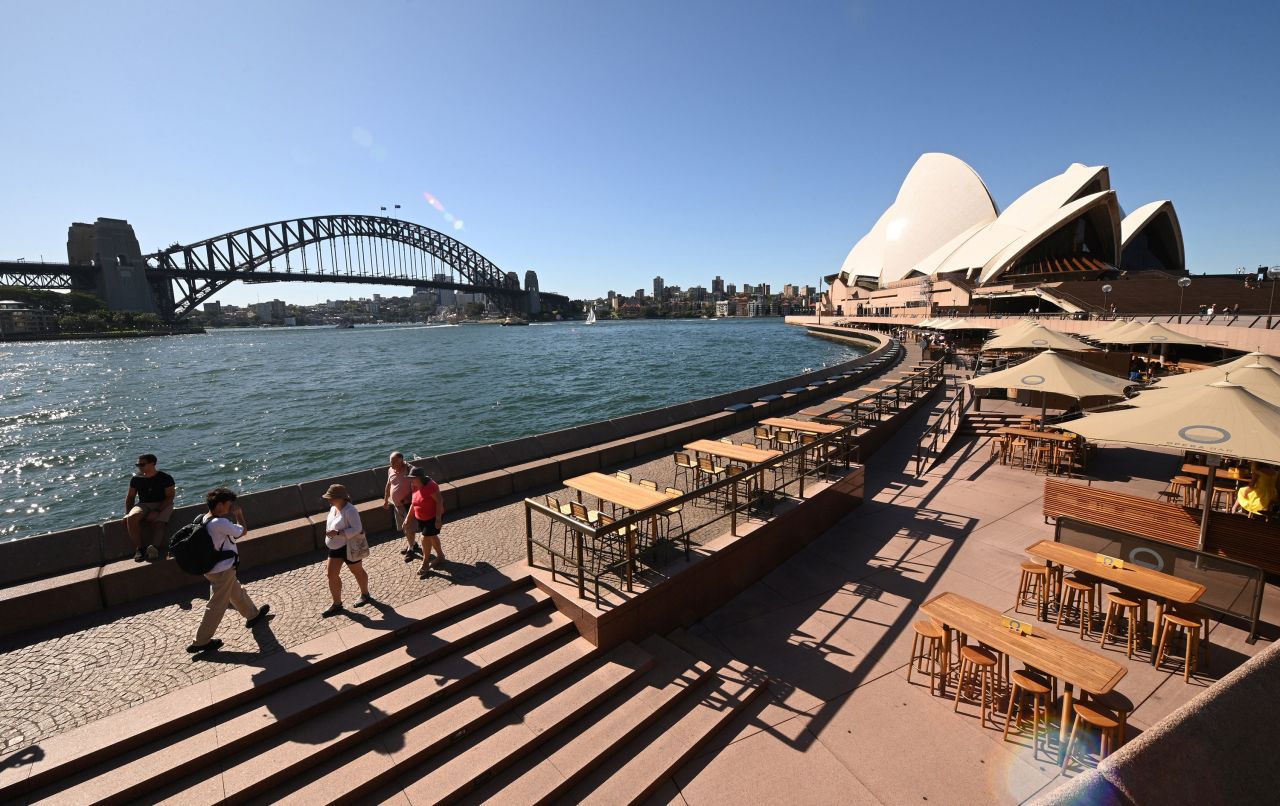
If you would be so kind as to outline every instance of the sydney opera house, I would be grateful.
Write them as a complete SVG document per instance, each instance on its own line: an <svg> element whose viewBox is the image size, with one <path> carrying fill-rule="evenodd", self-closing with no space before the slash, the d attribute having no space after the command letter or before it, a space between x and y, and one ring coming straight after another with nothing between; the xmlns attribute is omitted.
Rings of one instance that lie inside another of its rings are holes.
<svg viewBox="0 0 1280 806"><path fill-rule="evenodd" d="M1107 167L1072 164L1063 172L1032 188L1000 211L979 175L968 164L948 154L926 153L917 160L903 182L894 201L851 250L837 274L830 276L830 307L848 315L884 315L1048 311L1095 311L1125 299L1120 293L1108 303L1101 288L1113 281L1146 278L1176 290L1176 279L1186 274L1181 228L1172 202L1164 200L1148 202L1126 214L1122 209Z"/></svg>

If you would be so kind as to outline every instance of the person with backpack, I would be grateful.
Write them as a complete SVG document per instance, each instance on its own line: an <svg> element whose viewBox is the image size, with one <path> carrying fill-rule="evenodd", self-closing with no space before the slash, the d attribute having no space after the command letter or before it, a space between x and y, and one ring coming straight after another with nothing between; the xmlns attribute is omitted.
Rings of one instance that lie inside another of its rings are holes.
<svg viewBox="0 0 1280 806"><path fill-rule="evenodd" d="M326 520L325 540L329 553L327 564L327 577L333 604L321 614L326 618L340 614L345 609L342 600L341 568L344 563L358 583L361 593L355 603L355 607L361 607L374 601L370 593L368 576L362 565L363 557L368 555L368 544L357 507L352 503L344 485L332 483L323 496L332 505Z"/></svg>
<svg viewBox="0 0 1280 806"><path fill-rule="evenodd" d="M180 566L189 571L194 566L212 564L202 573L211 585L210 597L194 641L186 650L194 654L218 649L224 642L213 637L229 605L235 608L246 620L246 628L253 628L267 616L270 605L256 606L237 580L238 549L235 541L247 532L241 508L235 504L237 494L224 486L209 491L206 495L207 513L192 528L186 527L175 536L173 550Z"/></svg>

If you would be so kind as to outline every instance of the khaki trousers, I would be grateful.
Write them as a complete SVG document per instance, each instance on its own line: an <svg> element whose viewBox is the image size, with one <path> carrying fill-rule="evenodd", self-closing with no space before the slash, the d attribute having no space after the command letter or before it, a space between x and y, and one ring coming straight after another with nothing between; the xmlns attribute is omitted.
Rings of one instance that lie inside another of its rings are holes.
<svg viewBox="0 0 1280 806"><path fill-rule="evenodd" d="M211 585L211 594L201 623L194 642L197 646L208 643L213 637L230 603L246 620L255 617L259 611L237 580L236 570L232 568L224 571L208 573L204 575Z"/></svg>

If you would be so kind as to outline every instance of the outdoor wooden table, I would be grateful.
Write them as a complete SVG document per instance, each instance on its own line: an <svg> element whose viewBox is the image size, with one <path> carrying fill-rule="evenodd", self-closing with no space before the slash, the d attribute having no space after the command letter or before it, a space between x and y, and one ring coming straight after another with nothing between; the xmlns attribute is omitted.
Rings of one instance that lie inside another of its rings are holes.
<svg viewBox="0 0 1280 806"><path fill-rule="evenodd" d="M1244 472L1239 468L1220 468L1215 469L1215 478L1227 481L1237 481L1247 483L1252 479L1248 472ZM1181 472L1195 478L1197 489L1202 490L1208 475L1208 467L1204 465L1190 464L1182 464Z"/></svg>
<svg viewBox="0 0 1280 806"><path fill-rule="evenodd" d="M998 429L997 433L1062 443L1070 442L1078 438L1077 435L1070 433L1061 433L1049 432L1017 427L1003 427Z"/></svg>
<svg viewBox="0 0 1280 806"><path fill-rule="evenodd" d="M600 501L606 501L623 507L633 512L656 506L669 500L664 493L608 475L596 471L564 481L566 486L577 491L579 503L584 493L594 496ZM636 551L634 530L627 529L626 533L627 549L627 580L628 590L632 588L633 572L633 561ZM651 522L652 534L657 535L657 516L655 512Z"/></svg>
<svg viewBox="0 0 1280 806"><path fill-rule="evenodd" d="M1155 625L1159 625L1166 603L1189 605L1199 600L1206 590L1204 585L1148 568L1127 562L1121 570L1096 562L1097 553L1051 540L1041 540L1025 548L1027 554L1047 560L1051 566L1055 564L1073 568L1122 588L1127 588L1144 593L1157 600L1157 611ZM1041 620L1048 621L1047 600L1041 608ZM1147 635L1154 640L1154 629ZM1144 602L1143 620L1147 621Z"/></svg>
<svg viewBox="0 0 1280 806"><path fill-rule="evenodd" d="M685 450L705 453L751 464L759 463L783 455L781 450L762 449L745 445L732 445L728 443L705 439L701 439L683 446Z"/></svg>
<svg viewBox="0 0 1280 806"><path fill-rule="evenodd" d="M841 426L831 425L788 418L772 418L761 419L760 424L780 428L817 434L828 434L837 432L841 430Z"/></svg>
<svg viewBox="0 0 1280 806"><path fill-rule="evenodd" d="M921 611L964 634L1063 682L1064 688L1059 737L1059 755L1064 752L1072 713L1073 685L1079 685L1084 691L1097 695L1103 695L1111 691L1127 672L1126 668L1113 660L1051 634L1036 630L1030 635L1022 635L1011 631L1002 624L1003 614L995 610L958 594L947 592L930 599L920 607ZM950 658L950 632L944 630L943 653Z"/></svg>

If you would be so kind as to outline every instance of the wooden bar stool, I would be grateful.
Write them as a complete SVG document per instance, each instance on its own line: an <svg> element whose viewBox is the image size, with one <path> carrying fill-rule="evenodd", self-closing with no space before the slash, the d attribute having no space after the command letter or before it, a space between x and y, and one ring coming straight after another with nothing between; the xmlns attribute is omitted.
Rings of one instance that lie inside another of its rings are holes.
<svg viewBox="0 0 1280 806"><path fill-rule="evenodd" d="M1008 435L997 435L990 440L990 458L999 460L1002 465L1008 463L1008 456L1010 439Z"/></svg>
<svg viewBox="0 0 1280 806"><path fill-rule="evenodd" d="M1209 641L1210 629L1210 614L1208 610L1200 606L1193 604L1189 605L1179 604L1172 607L1172 611L1185 618L1197 620L1201 623L1199 642L1199 663L1198 668L1206 669L1210 668L1210 645Z"/></svg>
<svg viewBox="0 0 1280 806"><path fill-rule="evenodd" d="M1119 620L1124 617L1127 621L1127 658L1131 659L1134 651L1137 647L1144 621L1141 616L1142 606L1141 601L1116 593L1107 593L1108 608L1099 645L1104 649L1113 626L1118 627Z"/></svg>
<svg viewBox="0 0 1280 806"><path fill-rule="evenodd" d="M960 651L961 664L959 677L957 681L954 712L958 712L960 700L965 690L967 672L970 678L970 687L968 699L973 700L973 689L977 689L977 702L980 708L982 726L990 720L994 729L995 723L990 714L994 709L995 685L994 672L997 666L997 660L989 651L973 646L963 646Z"/></svg>
<svg viewBox="0 0 1280 806"><path fill-rule="evenodd" d="M1037 472L1043 468L1048 474L1052 466L1054 448L1050 442L1043 440L1039 440L1031 447L1031 462L1033 471Z"/></svg>
<svg viewBox="0 0 1280 806"><path fill-rule="evenodd" d="M1184 634L1185 642L1184 669L1184 682L1189 682L1191 670L1198 662L1199 650L1199 639L1202 622L1198 619L1187 618L1171 611L1164 613L1155 663L1158 669L1166 657L1170 636L1179 633Z"/></svg>
<svg viewBox="0 0 1280 806"><path fill-rule="evenodd" d="M1119 736L1120 720L1102 706L1096 703L1085 704L1077 702L1072 706L1075 714L1061 769L1065 771L1072 758L1072 752L1075 744L1077 731L1082 723L1099 731L1099 743L1098 760L1100 761L1119 745L1123 737Z"/></svg>
<svg viewBox="0 0 1280 806"><path fill-rule="evenodd" d="M1014 711L1016 704L1018 715L1015 730L1020 733L1024 717L1024 705L1026 696L1030 695L1032 702L1032 740L1033 756L1037 750L1042 716L1044 726L1047 732L1049 720L1048 707L1051 691L1046 681L1026 670L1010 674L1011 688L1003 739L1007 741Z"/></svg>
<svg viewBox="0 0 1280 806"><path fill-rule="evenodd" d="M1229 511L1232 507L1236 498L1236 488L1234 485L1230 486L1220 486L1215 484L1213 489L1212 506L1215 510L1224 511Z"/></svg>
<svg viewBox="0 0 1280 806"><path fill-rule="evenodd" d="M1047 605L1049 595L1048 591L1050 583L1050 572L1047 566L1029 561L1023 561L1020 566L1021 570L1020 580L1015 601L1014 612L1020 612L1020 608L1029 602L1035 609L1037 618Z"/></svg>
<svg viewBox="0 0 1280 806"><path fill-rule="evenodd" d="M1087 582L1073 576L1063 581L1056 626L1061 627L1063 615L1068 608L1074 607L1078 616L1079 626L1079 636L1083 639L1087 632L1091 633L1092 623L1095 616L1095 610L1094 585L1092 581Z"/></svg>
<svg viewBox="0 0 1280 806"><path fill-rule="evenodd" d="M937 688L940 694L945 675L945 670L943 654L943 643L944 633L943 629L928 619L914 622L913 627L914 631L912 651L907 676L908 683L910 683L912 670L929 675L931 693Z"/></svg>
<svg viewBox="0 0 1280 806"><path fill-rule="evenodd" d="M1197 507L1199 497L1195 478L1179 474L1171 479L1165 493L1167 497L1172 498L1176 497L1177 501L1185 506Z"/></svg>

